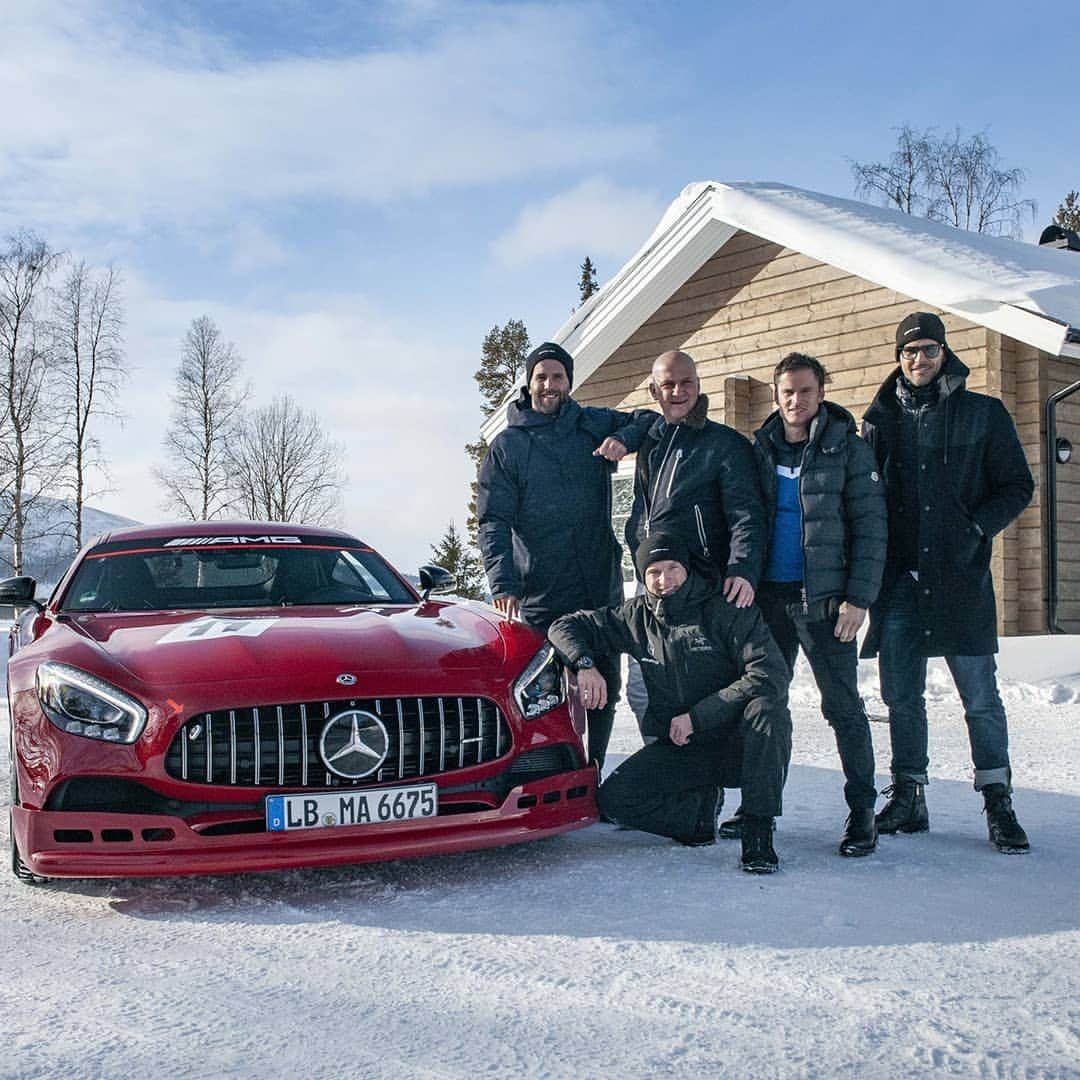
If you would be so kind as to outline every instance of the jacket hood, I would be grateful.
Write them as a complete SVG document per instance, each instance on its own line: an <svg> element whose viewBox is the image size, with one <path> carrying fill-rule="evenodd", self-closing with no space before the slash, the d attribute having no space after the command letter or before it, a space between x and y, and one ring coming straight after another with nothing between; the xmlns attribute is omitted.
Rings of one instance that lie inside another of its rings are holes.
<svg viewBox="0 0 1080 1080"><path fill-rule="evenodd" d="M531 397L527 388L523 387L520 392L518 398L507 406L507 427L538 428L553 424L559 426L572 426L576 423L582 407L570 397L565 401L558 414L551 415L539 412L531 407Z"/></svg>
<svg viewBox="0 0 1080 1080"><path fill-rule="evenodd" d="M810 424L809 441L812 445L819 442L824 445L833 445L843 440L849 433L857 434L857 426L854 417L847 409L826 399ZM783 423L779 410L774 410L761 426L754 433L755 439L767 446L769 441L775 437L783 439Z"/></svg>
<svg viewBox="0 0 1080 1080"><path fill-rule="evenodd" d="M946 360L938 377L942 399L965 387L967 377L970 373L969 369L949 347L944 345ZM865 415L867 419L872 420L875 413L899 408L897 400L897 386L901 377L901 370L898 363L896 368L890 372L879 388Z"/></svg>
<svg viewBox="0 0 1080 1080"><path fill-rule="evenodd" d="M695 610L711 595L719 588L718 584L690 570L686 581L678 590L666 597L659 597L645 590L644 594L646 606L661 622L670 623L684 621L689 613Z"/></svg>

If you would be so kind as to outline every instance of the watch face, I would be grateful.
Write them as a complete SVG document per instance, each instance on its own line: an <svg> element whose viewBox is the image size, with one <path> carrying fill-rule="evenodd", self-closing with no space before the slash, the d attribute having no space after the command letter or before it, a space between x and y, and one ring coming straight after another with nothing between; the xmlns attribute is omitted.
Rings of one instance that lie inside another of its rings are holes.
<svg viewBox="0 0 1080 1080"><path fill-rule="evenodd" d="M588 669L594 667L594 662L592 658L586 656L578 659L576 666L577 670Z"/></svg>

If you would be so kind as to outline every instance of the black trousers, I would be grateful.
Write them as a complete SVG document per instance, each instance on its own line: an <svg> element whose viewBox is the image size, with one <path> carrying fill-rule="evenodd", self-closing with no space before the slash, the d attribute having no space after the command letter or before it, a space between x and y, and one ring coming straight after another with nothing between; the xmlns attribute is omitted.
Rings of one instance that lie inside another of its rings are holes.
<svg viewBox="0 0 1080 1080"><path fill-rule="evenodd" d="M621 764L602 784L597 797L602 815L619 824L679 840L694 840L698 835L702 815L713 808L723 787L742 787L744 813L772 818L782 813L782 793L791 751L791 718L785 703L754 698L747 706L739 723L726 730L695 733L682 748L665 739L650 743Z"/></svg>
<svg viewBox="0 0 1080 1080"><path fill-rule="evenodd" d="M791 672L801 645L821 695L822 714L833 730L845 779L844 796L850 809L869 809L875 806L875 759L868 718L857 687L857 641L843 642L833 636L840 599L811 604L808 611L803 610L801 583L761 582L755 600Z"/></svg>
<svg viewBox="0 0 1080 1080"><path fill-rule="evenodd" d="M602 771L613 726L616 702L618 702L621 688L621 667L619 654L595 657L596 670L604 677L607 687L607 704L603 709L587 710L587 751L590 762L595 762Z"/></svg>

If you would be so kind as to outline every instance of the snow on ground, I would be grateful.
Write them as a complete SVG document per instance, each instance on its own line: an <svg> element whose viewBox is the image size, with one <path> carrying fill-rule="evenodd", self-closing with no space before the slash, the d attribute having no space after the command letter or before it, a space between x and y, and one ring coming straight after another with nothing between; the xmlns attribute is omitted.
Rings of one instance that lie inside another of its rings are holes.
<svg viewBox="0 0 1080 1080"><path fill-rule="evenodd" d="M0 986L0 1076L7 1078L220 1077L703 1077L904 1077L936 1072L1005 1077L1080 1077L1080 642L1075 638L1005 643L1002 691L1009 709L1018 814L1034 843L1028 856L1002 856L987 844L980 797L972 791L965 730L943 667L931 665L931 833L883 839L875 856L843 860L834 853L845 813L835 752L804 666L792 690L796 749L776 841L783 872L763 879L739 871L737 841L696 850L602 824L556 839L507 849L371 866L211 878L67 882L32 889L0 875L0 947L8 975ZM639 746L631 716L619 711L611 765ZM872 664L862 673L870 712L883 715ZM888 763L888 728L872 725L879 767Z"/></svg>

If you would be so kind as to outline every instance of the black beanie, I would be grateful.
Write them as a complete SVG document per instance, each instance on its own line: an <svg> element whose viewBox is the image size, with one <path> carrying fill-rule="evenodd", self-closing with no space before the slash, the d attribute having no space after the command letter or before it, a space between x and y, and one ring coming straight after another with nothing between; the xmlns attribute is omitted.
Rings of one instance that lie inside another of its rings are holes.
<svg viewBox="0 0 1080 1080"><path fill-rule="evenodd" d="M639 576L644 580L646 569L654 563L668 560L678 562L688 570L690 569L688 546L675 536L658 533L645 538L638 547L635 554L635 563Z"/></svg>
<svg viewBox="0 0 1080 1080"><path fill-rule="evenodd" d="M940 317L931 313L923 312L915 312L901 321L896 332L896 347L897 359L903 346L911 341L929 339L937 342L944 347L946 346L946 334L944 325Z"/></svg>
<svg viewBox="0 0 1080 1080"><path fill-rule="evenodd" d="M573 357L560 345L550 342L544 342L531 351L526 360L526 385L530 384L533 371L536 365L543 360L555 360L561 363L565 369L571 388L573 384L574 364Z"/></svg>

